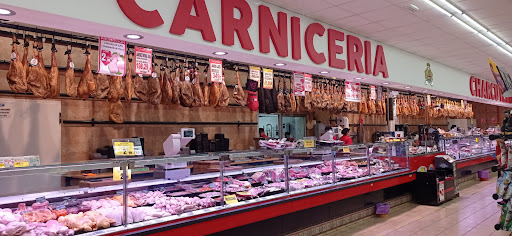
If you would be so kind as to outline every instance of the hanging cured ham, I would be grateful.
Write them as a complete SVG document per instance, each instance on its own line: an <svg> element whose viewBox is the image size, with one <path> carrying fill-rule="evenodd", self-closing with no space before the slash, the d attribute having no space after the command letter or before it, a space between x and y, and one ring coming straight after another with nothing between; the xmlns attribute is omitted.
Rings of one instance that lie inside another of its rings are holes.
<svg viewBox="0 0 512 236"><path fill-rule="evenodd" d="M227 107L229 103L230 98L229 93L225 84L224 74L223 77L223 82L220 84L219 89L219 99L217 107Z"/></svg>
<svg viewBox="0 0 512 236"><path fill-rule="evenodd" d="M25 73L26 78L25 76L24 80L26 84L27 82L27 77L28 77L29 69L28 55L29 51L30 39L28 36L25 36L24 41L24 51L22 61L22 63ZM26 89L28 92L28 84L27 85L27 89Z"/></svg>
<svg viewBox="0 0 512 236"><path fill-rule="evenodd" d="M50 90L49 89L49 75L45 67L44 58L42 51L44 48L44 41L43 43L44 38L41 38L39 43L38 46L38 52L39 50L38 57L38 66L40 71L43 76L43 81L44 79L46 88L45 93L43 96L43 98L47 98L49 95Z"/></svg>
<svg viewBox="0 0 512 236"><path fill-rule="evenodd" d="M211 81L211 83L209 90L210 94L209 99L209 103L210 107L216 107L218 104L220 97L220 92L219 83ZM211 78L209 79L211 80Z"/></svg>
<svg viewBox="0 0 512 236"><path fill-rule="evenodd" d="M245 93L240 81L238 70L238 66L235 66L236 75L237 83L235 86L233 94L233 98L235 102L241 106L245 106L246 104Z"/></svg>
<svg viewBox="0 0 512 236"><path fill-rule="evenodd" d="M163 104L167 105L172 104L172 90L171 83L167 75L167 58L165 66L162 66L160 75L160 79L162 82L162 93L161 104Z"/></svg>
<svg viewBox="0 0 512 236"><path fill-rule="evenodd" d="M17 48L20 43L17 40L14 34L12 38L12 43L11 60L8 72L6 77L9 85L12 90L17 93L22 93L26 92L28 87L26 79L26 71L20 59L20 56Z"/></svg>
<svg viewBox="0 0 512 236"><path fill-rule="evenodd" d="M200 75L199 70L196 62L194 66L194 70L192 74L192 88L193 96L194 100L192 104L193 107L198 107L203 105L204 103L204 97L202 89L200 85L200 79L201 73Z"/></svg>
<svg viewBox="0 0 512 236"><path fill-rule="evenodd" d="M133 79L132 75L133 65L133 56L129 51L127 70L125 76L125 87L124 94L125 100L130 103L133 95Z"/></svg>
<svg viewBox="0 0 512 236"><path fill-rule="evenodd" d="M181 98L182 105L186 107L191 107L194 100L192 88L191 83L191 71L188 64L187 60L186 63L184 70L184 75L180 84Z"/></svg>
<svg viewBox="0 0 512 236"><path fill-rule="evenodd" d="M121 100L124 91L122 85L122 77L120 76L110 76L109 79L109 84L108 101L112 103L115 103Z"/></svg>
<svg viewBox="0 0 512 236"><path fill-rule="evenodd" d="M57 64L56 54L57 50L53 41L51 51L52 51L51 56L51 67L49 77L49 96L47 97L54 98L59 97L60 95L60 87L59 70Z"/></svg>
<svg viewBox="0 0 512 236"><path fill-rule="evenodd" d="M156 105L160 104L161 100L161 85L159 81L157 71L157 67L156 69L157 64L153 58L152 70L152 74L148 80L147 86L147 90L148 102L154 105Z"/></svg>
<svg viewBox="0 0 512 236"><path fill-rule="evenodd" d="M107 97L109 90L109 76L99 73L97 75L96 73L95 79L96 89L93 96L98 99L103 99Z"/></svg>
<svg viewBox="0 0 512 236"><path fill-rule="evenodd" d="M141 74L137 74L135 77L134 82L134 95L141 100L145 102L148 101L148 95L147 97L148 90L147 92L148 88L147 81L144 80Z"/></svg>
<svg viewBox="0 0 512 236"><path fill-rule="evenodd" d="M286 110L285 106L284 89L284 83L282 86L281 82L285 83L284 82L280 77L278 80L278 90L277 100L278 108L279 112L285 112Z"/></svg>
<svg viewBox="0 0 512 236"><path fill-rule="evenodd" d="M118 101L110 104L109 118L116 123L124 123L124 108L120 100Z"/></svg>
<svg viewBox="0 0 512 236"><path fill-rule="evenodd" d="M306 93L305 91L304 104L304 109L305 111L310 112L312 111L312 96L313 96L311 91L307 91Z"/></svg>
<svg viewBox="0 0 512 236"><path fill-rule="evenodd" d="M91 67L90 54L90 49L88 46L85 53L86 55L86 60L85 67L78 85L77 92L78 96L83 99L87 98L96 90L96 86L94 77L92 73Z"/></svg>
<svg viewBox="0 0 512 236"><path fill-rule="evenodd" d="M174 104L180 104L180 82L181 84L180 78L181 74L181 69L179 64L177 64L175 60L173 60L174 64L174 67L171 74L171 82L172 94L172 98L171 102Z"/></svg>
<svg viewBox="0 0 512 236"><path fill-rule="evenodd" d="M209 65L206 65L206 66L203 72L204 82L201 83L201 85L203 92L203 105L201 106L209 106L209 99L210 93L208 83L208 71Z"/></svg>
<svg viewBox="0 0 512 236"><path fill-rule="evenodd" d="M71 45L68 45L68 47L65 53L66 56L67 54L67 60L65 76L65 84L66 94L71 97L76 97L77 95L77 84L75 80L75 76L74 65L73 61L71 57L72 51Z"/></svg>

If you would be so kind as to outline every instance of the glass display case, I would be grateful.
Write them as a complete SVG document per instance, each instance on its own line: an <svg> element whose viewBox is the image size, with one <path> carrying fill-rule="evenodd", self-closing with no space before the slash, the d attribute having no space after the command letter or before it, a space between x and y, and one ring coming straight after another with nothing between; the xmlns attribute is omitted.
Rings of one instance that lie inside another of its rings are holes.
<svg viewBox="0 0 512 236"><path fill-rule="evenodd" d="M439 146L446 154L451 156L459 160L464 159L469 159L486 155L492 155L494 152L496 147L496 143L490 140L488 136L483 136L479 135L477 136L454 137L448 138L441 138L439 142Z"/></svg>
<svg viewBox="0 0 512 236"><path fill-rule="evenodd" d="M169 157L132 158L73 164L3 168L0 172L0 183L16 181L20 178L31 179L51 177L59 183L48 187L43 191L24 187L22 183L15 185L8 191L0 192L0 218L6 222L0 221L0 231L7 232L36 233L56 229L60 235L86 234L94 235L110 233L166 222L203 214L213 214L217 211L237 207L253 207L262 201L273 200L277 201L290 195L297 195L324 188L331 188L353 182L369 180L376 177L409 171L408 142L396 142L392 143L277 150L263 150L244 152L230 152L210 154Z"/></svg>

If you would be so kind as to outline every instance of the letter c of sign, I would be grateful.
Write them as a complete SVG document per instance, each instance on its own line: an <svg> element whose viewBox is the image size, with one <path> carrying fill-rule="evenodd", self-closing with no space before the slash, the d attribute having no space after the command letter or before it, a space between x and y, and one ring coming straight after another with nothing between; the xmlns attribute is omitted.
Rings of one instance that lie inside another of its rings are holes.
<svg viewBox="0 0 512 236"><path fill-rule="evenodd" d="M161 16L157 10L149 11L144 10L137 4L135 0L117 0L118 5L125 15L133 22L140 26L148 28L154 28L164 24L164 22Z"/></svg>

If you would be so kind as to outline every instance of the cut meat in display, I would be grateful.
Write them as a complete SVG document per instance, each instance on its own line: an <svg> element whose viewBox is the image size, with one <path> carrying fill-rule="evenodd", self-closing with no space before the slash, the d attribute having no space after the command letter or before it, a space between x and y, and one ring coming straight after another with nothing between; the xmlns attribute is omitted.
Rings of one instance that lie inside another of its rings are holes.
<svg viewBox="0 0 512 236"><path fill-rule="evenodd" d="M28 89L37 97L41 98L45 98L48 91L48 86L46 80L46 72L45 68L41 69L40 62L38 47L39 42L36 40L33 45L33 58L30 62L29 73L27 77Z"/></svg>
<svg viewBox="0 0 512 236"><path fill-rule="evenodd" d="M133 65L133 54L129 53L128 60L128 64L126 73L125 78L125 85L124 96L127 102L131 102L131 101L133 94L133 79L132 75Z"/></svg>
<svg viewBox="0 0 512 236"><path fill-rule="evenodd" d="M108 101L112 103L115 103L121 100L122 97L124 92L122 85L122 77L120 76L109 76L109 84L108 97Z"/></svg>
<svg viewBox="0 0 512 236"><path fill-rule="evenodd" d="M96 89L93 95L94 97L98 99L102 99L106 98L109 92L109 76L99 73L100 74L96 74L95 79Z"/></svg>
<svg viewBox="0 0 512 236"><path fill-rule="evenodd" d="M9 85L12 90L17 93L23 93L27 91L27 83L26 79L27 79L26 71L23 65L17 48L19 43L14 35L13 36L11 55L11 60L8 72L6 77Z"/></svg>
<svg viewBox="0 0 512 236"><path fill-rule="evenodd" d="M68 45L68 47L65 53L66 56L67 54L67 60L65 76L65 84L66 94L71 97L76 97L77 95L77 84L75 80L75 77L74 64L71 57L72 52L71 47L71 45Z"/></svg>
<svg viewBox="0 0 512 236"><path fill-rule="evenodd" d="M153 63L153 72L149 79L148 78L147 86L147 90L148 102L154 105L156 105L160 104L162 95L161 90L161 84L160 84L157 72L157 63Z"/></svg>
<svg viewBox="0 0 512 236"><path fill-rule="evenodd" d="M86 55L86 60L85 67L83 72L77 89L77 93L79 97L84 99L87 98L96 91L96 85L94 77L92 73L91 64L90 52L90 48L88 46L85 53Z"/></svg>
<svg viewBox="0 0 512 236"><path fill-rule="evenodd" d="M58 68L56 54L57 50L55 46L55 43L52 43L51 54L51 68L50 73L48 78L49 80L48 85L49 83L49 93L48 97L52 98L56 98L60 96L60 83L59 70Z"/></svg>
<svg viewBox="0 0 512 236"><path fill-rule="evenodd" d="M191 68L189 68L188 61L187 61L184 68L184 73L182 79L182 80L179 85L180 85L181 98L182 106L189 107L191 107L194 101L193 93L191 83Z"/></svg>
<svg viewBox="0 0 512 236"><path fill-rule="evenodd" d="M237 65L235 68L236 74L237 83L235 86L233 94L233 98L236 103L242 106L246 106L246 102L245 93L240 81L238 70L238 69Z"/></svg>

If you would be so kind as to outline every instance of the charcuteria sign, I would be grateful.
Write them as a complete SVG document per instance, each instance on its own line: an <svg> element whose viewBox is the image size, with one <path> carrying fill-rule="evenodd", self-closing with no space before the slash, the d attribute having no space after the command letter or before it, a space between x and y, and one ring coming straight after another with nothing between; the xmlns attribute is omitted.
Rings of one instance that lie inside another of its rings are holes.
<svg viewBox="0 0 512 236"><path fill-rule="evenodd" d="M249 51L255 51L257 46L259 53L265 54L270 53L272 44L278 56L284 58L290 57L294 60L302 59L302 47L305 47L307 55L315 64L320 65L328 63L329 67L339 69L357 72L375 76L389 77L383 45L376 45L375 55L372 55L372 43L368 41L362 41L358 36L348 35L335 29L324 27L321 23L313 22L306 26L305 30L301 29L301 18L295 16L289 17L287 13L280 11L273 15L270 7L260 4L255 13L246 0L220 0L220 11L210 11L204 0L180 0L168 32L175 35L184 35L187 30L195 30L200 32L204 41L209 42L220 40L224 46L234 46L237 38L242 48ZM144 9L134 0L117 0L119 7L130 20L141 27L150 28L162 27L165 22L164 15L160 14L158 9L150 11ZM215 33L210 14L221 14L221 36ZM258 24L258 39L251 37L250 28L254 24ZM328 45L327 51L320 51L314 46L319 43ZM346 60L338 57L346 53Z"/></svg>

